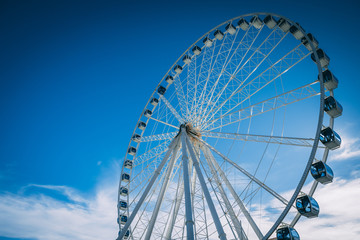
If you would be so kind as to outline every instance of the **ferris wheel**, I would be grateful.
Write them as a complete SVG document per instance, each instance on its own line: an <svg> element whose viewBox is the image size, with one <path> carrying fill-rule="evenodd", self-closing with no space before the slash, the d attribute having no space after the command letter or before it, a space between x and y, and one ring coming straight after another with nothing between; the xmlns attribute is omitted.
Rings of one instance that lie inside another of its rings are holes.
<svg viewBox="0 0 360 240"><path fill-rule="evenodd" d="M255 13L240 16L229 20L208 31L186 50L171 67L153 91L149 93L150 97L137 122L128 146L121 172L118 196L118 239L301 239L294 227L300 217L311 218L319 216L320 206L313 196L318 183L325 184L332 182L333 172L326 162L330 150L338 148L342 140L334 130L334 119L342 114L342 107L335 99L333 90L337 88L338 81L329 68L330 59L313 35L307 32L298 24L283 16L267 13Z"/></svg>

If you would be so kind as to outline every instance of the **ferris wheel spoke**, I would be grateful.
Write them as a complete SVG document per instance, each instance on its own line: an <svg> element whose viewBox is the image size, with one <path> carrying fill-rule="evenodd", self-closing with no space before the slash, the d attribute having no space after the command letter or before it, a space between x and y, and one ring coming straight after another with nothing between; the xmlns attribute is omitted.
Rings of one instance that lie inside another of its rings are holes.
<svg viewBox="0 0 360 240"><path fill-rule="evenodd" d="M123 239L123 238L125 234L143 203L157 178L160 174L162 169L170 156L170 155L174 149L175 148L176 148L179 143L178 139L174 139L169 146L169 149L161 162L158 166L153 175L142 195L141 197L136 204L130 216L124 226L121 230L121 232L119 236L119 239Z"/></svg>
<svg viewBox="0 0 360 240"><path fill-rule="evenodd" d="M165 104L169 109L176 119L177 119L180 124L184 122L183 118L179 115L179 114L171 104L163 95L160 95L160 98Z"/></svg>
<svg viewBox="0 0 360 240"><path fill-rule="evenodd" d="M227 75L227 78L229 78L229 83L232 79L232 74L229 72L234 72L241 64L247 55L250 50L251 46L253 45L260 33L262 29L261 27L260 31L259 31L254 28L250 27L246 32L233 51L232 50L234 42L236 39L236 37L232 38L234 40L233 41L229 50L229 55L232 51L232 55L230 59L229 60L227 56L221 68L221 70L219 76L218 76L215 84L213 84L213 89L215 90L218 83L220 79L223 74ZM201 107L203 103L210 102L210 100L206 99L207 101L206 102L204 97L203 100L200 105ZM201 116L204 111L202 111L198 113ZM198 104L195 108L200 109L199 105ZM236 65L232 60L236 62L240 61ZM239 33L239 29L236 33L237 34ZM229 70L226 70L227 67L229 67ZM227 36L232 36L229 34L227 34ZM214 93L210 93L210 97L212 94Z"/></svg>
<svg viewBox="0 0 360 240"><path fill-rule="evenodd" d="M133 167L136 167L145 163L157 156L165 152L168 148L167 144L171 141L167 140L163 141L165 142L160 143L156 146L142 154L138 156L134 159Z"/></svg>
<svg viewBox="0 0 360 240"><path fill-rule="evenodd" d="M288 145L307 147L312 147L313 145L314 139L312 138L302 138L294 137L278 136L264 135L246 134L232 133L216 132L206 131L202 131L201 134L204 137L219 138L232 140L247 141L261 142L277 144Z"/></svg>
<svg viewBox="0 0 360 240"><path fill-rule="evenodd" d="M182 116L186 116L189 110L186 108L188 108L186 99L183 88L181 79L179 75L179 74L175 74L174 78L174 82L176 93L176 94L180 108L181 114Z"/></svg>
<svg viewBox="0 0 360 240"><path fill-rule="evenodd" d="M269 56L282 41L286 37L287 33L283 33L280 29L274 28L262 43L255 49L250 57L241 65L241 62L239 63L234 72L230 75L229 81L233 80L237 80L239 86L244 85L247 80L259 67ZM227 84L223 91L219 92L217 97L209 111L210 113L214 107L225 89L226 91ZM204 111L203 114L205 117L207 111ZM232 92L232 88L227 90ZM248 49L249 50L251 49L251 45ZM239 71L241 73L238 77ZM211 99L208 101L211 102ZM240 80L237 79L240 78Z"/></svg>
<svg viewBox="0 0 360 240"><path fill-rule="evenodd" d="M168 123L155 118L151 117L148 118L151 119L155 121L163 124L171 127L177 129L179 129L179 127L173 125Z"/></svg>
<svg viewBox="0 0 360 240"><path fill-rule="evenodd" d="M212 155L210 157L209 151L202 149L206 160L211 172L212 176L212 177L215 181L220 192L221 197L226 207L226 209L230 216L232 222L234 226L236 232L239 239L247 239L247 237L242 227L240 222L237 217L225 192L225 191L217 174L220 171L216 169L213 164L214 160Z"/></svg>
<svg viewBox="0 0 360 240"><path fill-rule="evenodd" d="M239 122L245 119L251 118L262 114L271 111L281 108L286 106L309 98L315 96L320 95L320 92L316 91L313 87L314 84L319 83L316 81L300 87L279 95L260 102L249 106L239 110L232 112L215 119L211 120L208 124L203 126L203 130L211 131L232 124Z"/></svg>
<svg viewBox="0 0 360 240"><path fill-rule="evenodd" d="M181 202L184 194L184 188L182 182L182 176L179 172L179 176L178 181L176 194L174 200L174 207L171 215L170 213L169 216L170 220L168 225L167 226L164 237L165 240L171 240L171 237L174 225L175 225L176 218L177 218L180 207Z"/></svg>
<svg viewBox="0 0 360 240"><path fill-rule="evenodd" d="M216 153L227 162L237 169L246 176L252 181L253 181L268 192L285 205L289 204L288 203L288 201L283 197L279 194L264 183L258 179L253 175L248 172L244 169L228 158L223 154L213 147L206 142L201 139L197 138L199 140L209 148Z"/></svg>
<svg viewBox="0 0 360 240"><path fill-rule="evenodd" d="M213 164L215 171L219 173L219 175L229 190L232 196L235 200L237 204L240 208L245 217L255 233L258 237L259 239L263 239L263 235L261 232L259 228L249 213L244 204L237 194L233 187L227 178L225 173L222 170L220 166L216 160L215 159L210 150L207 146L203 144L201 148L204 153L208 158L208 161Z"/></svg>
<svg viewBox="0 0 360 240"><path fill-rule="evenodd" d="M140 236L143 236L144 235L148 226L147 222L144 222L144 220L142 217L146 212L149 205L150 205L151 201L151 200L156 192L161 182L163 182L165 175L162 175L155 185L156 186L152 187L151 193L146 197L145 202L142 207L143 207L141 212L138 215L137 221L134 225L134 228L132 229L136 229L143 234ZM166 172L169 166L166 166ZM136 197L133 201L135 201L136 198L137 200L137 195ZM141 192L137 193L140 194L140 193ZM139 225L140 223L140 227ZM143 226L145 227L142 227Z"/></svg>
<svg viewBox="0 0 360 240"><path fill-rule="evenodd" d="M207 77L205 79L205 84L200 95L199 100L200 100L195 109L199 109L199 111L197 111L198 115L201 115L202 110L201 112L202 107L207 100L206 98L207 86L214 86L211 88L216 88L217 83L219 80L222 72L227 64L229 55L232 51L233 46L239 31L235 31L237 32L233 35L229 34L225 34L224 40L222 41L221 42L220 48L217 53L216 56L214 63L210 63L210 66L207 67L208 71ZM216 76L219 71L219 73L217 79L213 84L212 79L211 75L215 75L216 78ZM229 48L226 48L226 45L228 45L227 41L230 41L231 43ZM241 40L238 46L242 44ZM215 41L216 44L219 41Z"/></svg>
<svg viewBox="0 0 360 240"><path fill-rule="evenodd" d="M173 168L179 147L177 145L173 151L171 159L168 165L162 185L154 208L153 213L149 222L147 230L145 237L145 239L150 239L150 237L154 228L155 222L157 218L164 196L164 195L169 183L169 181L173 172Z"/></svg>
<svg viewBox="0 0 360 240"><path fill-rule="evenodd" d="M210 74L212 73L212 65L214 61L214 55L217 41L215 41L212 45L211 47L205 47L205 51L203 59L200 66L200 72L198 81L203 80L200 82L204 82L204 84L201 89L201 86L198 87L201 92L198 98L199 100L194 110L197 116L199 116L199 112L201 112L201 107L202 109L201 103L202 99L203 99L206 92L207 87Z"/></svg>
<svg viewBox="0 0 360 240"><path fill-rule="evenodd" d="M170 132L168 133L158 134L146 136L141 137L140 143L141 142L149 142L154 141L169 140L173 139L178 133L179 132Z"/></svg>
<svg viewBox="0 0 360 240"><path fill-rule="evenodd" d="M310 55L310 52L306 53L300 50L301 43L292 50L257 76L250 81L244 85L240 85L230 96L220 103L218 107L212 111L214 112L208 114L208 118L204 119L204 122L212 118L221 110L221 115L225 115L234 109L247 100L266 86L280 77L308 56ZM227 109L222 109L223 106L232 99L235 97L239 98L234 105Z"/></svg>
<svg viewBox="0 0 360 240"><path fill-rule="evenodd" d="M194 166L196 170L198 178L204 194L211 214L216 228L220 239L224 240L226 239L226 235L224 231L218 215L215 208L214 204L211 198L211 196L207 187L199 165L199 161L191 144L190 141L186 135L185 130L182 130L182 134L184 137L186 142L186 146L188 149L190 153L193 163Z"/></svg>

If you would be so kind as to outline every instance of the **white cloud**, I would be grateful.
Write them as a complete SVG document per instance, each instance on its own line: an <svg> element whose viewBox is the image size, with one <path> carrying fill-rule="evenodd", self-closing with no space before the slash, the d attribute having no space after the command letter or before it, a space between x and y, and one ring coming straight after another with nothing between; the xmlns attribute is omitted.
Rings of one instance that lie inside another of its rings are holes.
<svg viewBox="0 0 360 240"><path fill-rule="evenodd" d="M64 186L36 185L30 185L22 189L18 194L8 193L2 193L0 196L0 236L16 238L27 238L43 240L65 240L72 239L76 240L115 239L117 235L116 211L117 193L117 187L118 181L112 178L101 179L96 189L94 196L90 197L82 196L79 192L72 188ZM71 201L62 201L41 193L42 189L50 190L61 194ZM119 174L113 174L114 178L118 178ZM35 187L38 191L32 191Z"/></svg>
<svg viewBox="0 0 360 240"><path fill-rule="evenodd" d="M23 238L62 240L72 239L76 240L115 239L117 234L116 213L116 201L119 172L119 165L115 162L103 175L98 184L93 197L86 197L75 189L64 186L36 185L30 185L22 189L18 194L8 193L1 193L0 198L0 236ZM324 239L357 239L360 234L360 208L357 203L360 198L360 179L345 180L337 178L332 184L320 185L314 196L320 205L320 214L318 218L313 219L301 218L295 227L301 236L301 240ZM39 191L28 193L32 188L54 191L63 195L71 201L63 201L55 199ZM266 217L261 220L263 225L271 226L271 219ZM266 209L265 204L261 210L263 214ZM282 195L289 198L289 193L283 193ZM274 204L270 202L267 206Z"/></svg>
<svg viewBox="0 0 360 240"><path fill-rule="evenodd" d="M347 135L342 135L341 138L342 138L342 142L341 147L339 150L335 150L335 151L331 158L334 161L341 161L357 157L360 157L360 138L354 138Z"/></svg>
<svg viewBox="0 0 360 240"><path fill-rule="evenodd" d="M314 196L320 206L320 213L318 218L310 219L302 218L296 226L296 228L301 235L301 239L307 240L316 239L358 239L360 232L360 209L358 201L360 198L360 179L347 180L339 179L335 179L335 181L331 184L319 187Z"/></svg>

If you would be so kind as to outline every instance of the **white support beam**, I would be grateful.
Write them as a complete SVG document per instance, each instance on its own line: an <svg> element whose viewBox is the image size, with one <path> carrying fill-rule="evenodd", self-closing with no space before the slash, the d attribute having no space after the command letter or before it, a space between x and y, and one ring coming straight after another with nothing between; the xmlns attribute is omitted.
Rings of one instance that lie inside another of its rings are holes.
<svg viewBox="0 0 360 240"><path fill-rule="evenodd" d="M199 161L192 146L188 137L185 132L182 132L182 135L185 136L186 143L192 159L193 161L194 166L196 170L198 178L204 194L211 214L218 233L219 235L219 239L222 240L226 240L226 235L224 231L218 215L216 211L215 207L208 189L206 185L206 183L201 171L199 164Z"/></svg>
<svg viewBox="0 0 360 240"><path fill-rule="evenodd" d="M248 172L244 169L228 158L220 152L210 145L201 139L197 138L198 139L204 144L219 155L220 156L227 162L229 163L245 175L251 180L258 184L258 185L264 189L272 195L286 206L288 203L288 201L283 197L275 191L269 187L264 183Z"/></svg>
<svg viewBox="0 0 360 240"><path fill-rule="evenodd" d="M128 220L124 226L121 230L120 234L117 239L118 240L122 240L126 232L129 228L137 213L144 201L152 187L155 181L160 174L162 169L169 158L174 149L179 143L179 139L175 138L170 144L167 152L160 164L159 164L147 186L132 212Z"/></svg>
<svg viewBox="0 0 360 240"><path fill-rule="evenodd" d="M178 145L174 148L171 159L168 164L168 165L163 182L157 199L156 204L153 210L153 213L150 220L148 225L147 230L145 237L145 240L149 240L151 236L161 205L164 198L165 192L167 189L170 178L173 173L173 171L174 163L176 159L179 147Z"/></svg>
<svg viewBox="0 0 360 240"><path fill-rule="evenodd" d="M181 176L180 174L178 184L176 195L174 201L174 209L170 220L165 233L164 239L167 240L171 240L171 237L174 225L175 225L176 218L177 218L181 203L184 193L184 187L182 183L183 182Z"/></svg>
<svg viewBox="0 0 360 240"><path fill-rule="evenodd" d="M205 154L206 151L209 157L210 155L210 159L214 165L215 169L219 174L225 184L229 190L231 194L240 208L242 212L252 228L259 239L263 239L263 235L261 232L259 228L249 213L244 204L237 194L236 192L227 178L225 173L222 170L217 162L214 158L210 150L207 146L203 145L202 144L202 149Z"/></svg>
<svg viewBox="0 0 360 240"><path fill-rule="evenodd" d="M180 124L184 123L184 120L183 119L171 104L163 95L160 95L160 98L165 104L169 109L174 116L178 121Z"/></svg>
<svg viewBox="0 0 360 240"><path fill-rule="evenodd" d="M201 131L201 135L204 137L220 138L225 139L244 141L262 142L276 144L289 145L307 147L312 147L313 145L314 139L312 138L300 138L294 137L278 136L262 135L250 134L228 133L221 132L205 131Z"/></svg>
<svg viewBox="0 0 360 240"><path fill-rule="evenodd" d="M187 239L190 240L194 240L194 225L192 213L191 192L190 192L189 171L189 166L188 162L189 162L186 145L186 131L185 127L181 127L181 132L182 152L183 168L184 190L185 196L185 210L186 222L185 222L187 234Z"/></svg>
<svg viewBox="0 0 360 240"><path fill-rule="evenodd" d="M223 201L230 216L231 220L233 224L238 237L241 240L247 240L247 237L245 233L242 228L241 224L235 213L231 204L227 196L219 178L217 174L217 172L221 171L221 169L215 169L214 165L213 164L214 159L212 159L213 157L208 149L209 148L202 148L204 155L208 165L210 168L212 175L219 190Z"/></svg>

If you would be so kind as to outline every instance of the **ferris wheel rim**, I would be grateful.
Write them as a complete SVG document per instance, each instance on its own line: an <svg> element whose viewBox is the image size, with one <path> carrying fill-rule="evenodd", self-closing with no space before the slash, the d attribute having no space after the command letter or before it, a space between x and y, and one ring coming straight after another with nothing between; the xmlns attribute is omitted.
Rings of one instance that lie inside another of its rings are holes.
<svg viewBox="0 0 360 240"><path fill-rule="evenodd" d="M318 148L320 132L323 122L324 110L324 98L325 94L323 80L322 72L322 68L320 62L316 49L312 42L309 38L306 33L298 24L291 20L281 15L271 13L261 12L257 12L239 16L226 21L220 24L204 34L197 40L187 49L186 49L169 69L160 81L152 93L141 114L138 120L132 135L134 135L136 131L138 125L143 115L156 91L159 87L164 82L166 77L177 64L192 47L193 47L206 36L212 32L219 27L238 19L251 16L260 15L270 15L276 17L285 19L293 25L297 26L304 35L309 42L316 59L316 62L319 74L320 92L320 107L317 127L314 139L314 143L307 164L306 168L304 169L303 176L300 181L297 188L288 204L288 209L283 211L282 215L284 215L280 221L281 216L278 220L264 237L265 238L270 236L280 224L298 195L304 183L309 172L310 168L315 156L316 151ZM130 138L127 150L131 145L132 139ZM125 154L124 162L127 158L128 153ZM123 174L124 166L122 166L121 175ZM120 190L121 180L120 178L119 190ZM118 193L118 202L120 198ZM129 208L128 213L129 215Z"/></svg>

